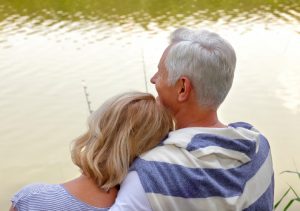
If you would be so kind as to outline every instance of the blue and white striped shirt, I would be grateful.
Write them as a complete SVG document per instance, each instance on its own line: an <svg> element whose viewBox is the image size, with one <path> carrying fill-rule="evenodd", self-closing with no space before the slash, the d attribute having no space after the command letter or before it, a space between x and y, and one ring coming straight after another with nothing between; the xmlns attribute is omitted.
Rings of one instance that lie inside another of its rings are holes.
<svg viewBox="0 0 300 211"><path fill-rule="evenodd" d="M33 184L23 187L19 192L15 194L12 200L13 207L17 209L17 211L40 211L44 210L51 211L82 211L80 210L89 211L107 211L109 208L100 208L94 207L83 202L79 200L67 192L62 185L56 184Z"/></svg>
<svg viewBox="0 0 300 211"><path fill-rule="evenodd" d="M226 128L185 128L171 132L166 140L161 145L146 153L136 160L131 169L136 171L146 194L152 210L166 210L179 211L186 210L190 211L209 210L247 211L254 210L268 211L273 210L274 182L272 162L270 148L267 139L249 124L240 122L231 124Z"/></svg>

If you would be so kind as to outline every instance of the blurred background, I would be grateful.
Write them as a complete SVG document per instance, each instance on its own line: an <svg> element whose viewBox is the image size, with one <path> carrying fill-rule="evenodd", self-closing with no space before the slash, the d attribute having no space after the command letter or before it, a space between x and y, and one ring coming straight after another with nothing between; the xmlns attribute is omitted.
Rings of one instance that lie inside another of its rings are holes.
<svg viewBox="0 0 300 211"><path fill-rule="evenodd" d="M112 0L108 1L102 0L0 0L0 210L8 210L11 196L26 184L34 182L61 183L78 175L79 171L71 162L69 151L70 142L86 130L86 120L89 114L81 81L85 80L92 108L96 109L107 98L120 92L133 90L148 91L156 95L155 88L149 81L152 75L156 72L159 59L164 49L168 44L168 35L175 29L182 26L199 29L204 28L218 33L225 38L234 46L238 59L234 83L230 93L220 110L220 119L225 122L245 121L252 124L268 137L272 148L275 173L275 201L279 200L290 185L300 194L300 182L295 174L279 174L285 170L296 170L300 165L300 140L299 136L300 106L300 1L292 0L253 0L249 1L233 0ZM300 210L299 203L295 202L289 210ZM295 196L289 193L283 205Z"/></svg>

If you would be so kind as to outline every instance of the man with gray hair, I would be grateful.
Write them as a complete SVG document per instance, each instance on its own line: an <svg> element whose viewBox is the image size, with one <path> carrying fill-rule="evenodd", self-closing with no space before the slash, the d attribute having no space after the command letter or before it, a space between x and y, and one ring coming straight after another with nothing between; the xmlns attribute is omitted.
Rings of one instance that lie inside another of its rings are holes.
<svg viewBox="0 0 300 211"><path fill-rule="evenodd" d="M162 55L158 66L158 70L151 79L158 93L157 101L168 109L173 114L176 124L176 130L169 133L168 137L157 147L142 155L135 161L130 172L122 184L115 203L111 210L145 211L156 210L184 211L213 210L252 210L267 211L273 209L274 186L274 180L271 153L267 139L250 124L243 122L224 124L218 119L217 110L227 95L232 85L236 61L236 55L231 45L217 34L205 30L195 31L184 28L180 28L172 33L171 42Z"/></svg>

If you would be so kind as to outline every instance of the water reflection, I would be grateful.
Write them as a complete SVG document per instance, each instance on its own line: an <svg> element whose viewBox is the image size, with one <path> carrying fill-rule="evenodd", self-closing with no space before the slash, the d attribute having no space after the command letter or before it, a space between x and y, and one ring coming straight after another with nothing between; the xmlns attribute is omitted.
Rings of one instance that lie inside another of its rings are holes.
<svg viewBox="0 0 300 211"><path fill-rule="evenodd" d="M281 56L280 68L281 72L278 75L278 79L279 85L276 94L283 102L283 105L295 114L300 113L300 88L299 81L300 83L299 66L299 60L293 59L296 54L299 58L300 41L300 37L294 37L290 35L290 39L286 40L283 48L283 52Z"/></svg>
<svg viewBox="0 0 300 211"><path fill-rule="evenodd" d="M1 0L2 15L0 21L15 14L28 17L30 19L37 16L40 21L51 19L62 21L68 20L74 22L85 20L94 21L105 20L106 22L124 24L130 21L140 24L147 29L147 23L151 21L157 22L162 27L171 24L181 24L184 17L192 16L199 21L207 20L212 21L216 21L222 17L229 22L235 19L244 20L261 20L265 22L269 22L275 19L281 19L285 22L288 22L300 19L299 11L300 9L298 1L285 1L281 0L275 1L259 1L261 0L248 1L230 0L226 1L212 0L213 1L197 0L184 1L178 0L167 0L163 1L157 0L146 1L140 0L130 0L125 1L117 0L108 1L104 0L90 0L86 1L74 0L62 0L58 2L51 0L42 1L36 0L25 0L21 1L15 0L5 1L7 0ZM38 25L40 22L36 22Z"/></svg>
<svg viewBox="0 0 300 211"><path fill-rule="evenodd" d="M95 31L103 33L102 39L110 35L104 29L111 27L121 26L123 31L131 31L135 33L139 30L153 31L157 28L161 29L171 27L169 26L177 27L181 25L191 26L204 24L208 22L213 22L228 27L241 24L248 25L259 22L263 23L268 27L273 24L292 24L299 25L300 19L300 5L298 1L243 1L237 0L221 1L215 0L211 1L201 0L184 1L176 0L165 0L167 1L155 0L148 1L138 0L125 1L115 0L110 1L102 0L91 0L87 1L75 0L62 0L58 2L51 0L25 0L21 1L17 0L0 0L0 27L1 33L7 36L16 32L25 32L29 34L43 32L46 27L48 33L58 31L62 33L75 30L79 30L83 33L86 31ZM300 32L299 26L293 30ZM1 42L5 41L5 37L1 37Z"/></svg>
<svg viewBox="0 0 300 211"><path fill-rule="evenodd" d="M281 87L277 90L277 94L279 98L283 100L283 105L293 112L292 113L296 114L300 112L300 88L299 83L300 79L299 77L298 70L294 72L292 71L288 71L284 73L282 73L280 78L279 79Z"/></svg>

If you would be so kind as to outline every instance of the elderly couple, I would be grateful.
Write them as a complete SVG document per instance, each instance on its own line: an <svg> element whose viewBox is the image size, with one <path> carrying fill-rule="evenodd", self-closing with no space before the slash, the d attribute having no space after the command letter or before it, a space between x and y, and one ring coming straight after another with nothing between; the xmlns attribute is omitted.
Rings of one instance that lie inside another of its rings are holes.
<svg viewBox="0 0 300 211"><path fill-rule="evenodd" d="M151 79L156 88L158 95L156 100L151 94L138 92L124 93L108 100L89 117L89 130L74 141L71 153L73 161L81 170L82 176L62 184L33 184L26 186L13 196L11 209L19 211L28 210L75 210L149 211L153 210L180 211L248 210L267 211L273 209L274 182L271 153L267 139L250 124L243 122L225 124L219 121L217 111L230 90L233 80L236 61L236 55L231 45L217 34L204 30L195 31L180 27L171 34L170 44L165 50L158 65L158 70Z"/></svg>

